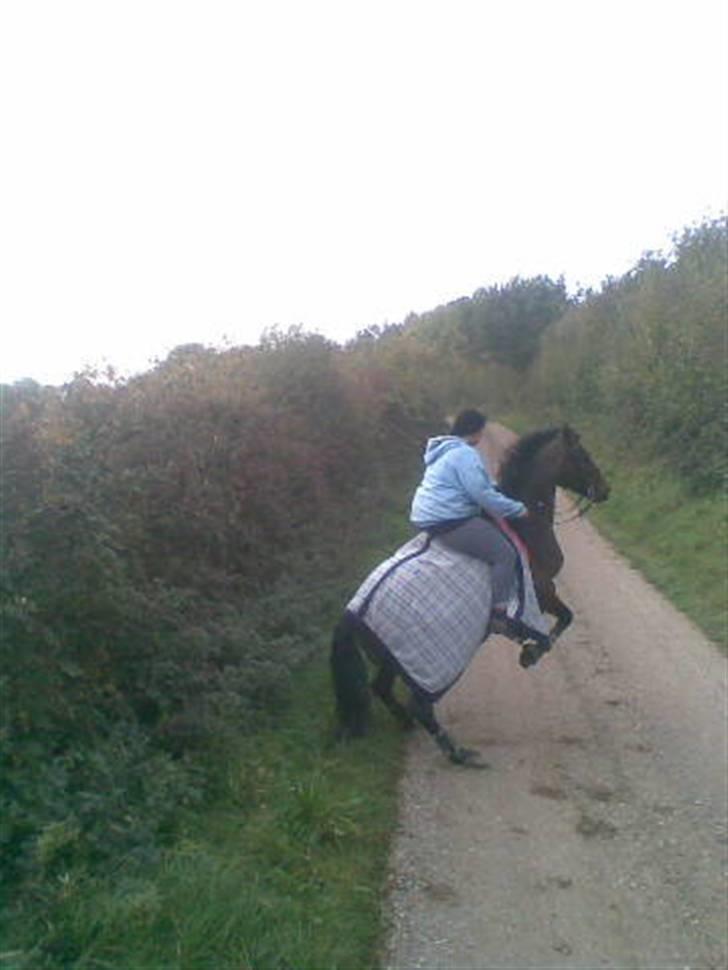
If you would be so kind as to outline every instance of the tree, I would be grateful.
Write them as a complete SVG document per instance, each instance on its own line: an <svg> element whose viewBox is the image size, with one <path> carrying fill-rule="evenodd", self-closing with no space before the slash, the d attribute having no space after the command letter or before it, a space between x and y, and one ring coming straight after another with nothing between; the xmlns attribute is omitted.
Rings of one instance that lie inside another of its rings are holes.
<svg viewBox="0 0 728 970"><path fill-rule="evenodd" d="M524 280L517 276L506 284L476 291L470 303L469 312L462 314L462 324L469 351L519 370L525 370L538 355L542 334L550 325L563 316L570 304L563 278L554 281L544 275Z"/></svg>

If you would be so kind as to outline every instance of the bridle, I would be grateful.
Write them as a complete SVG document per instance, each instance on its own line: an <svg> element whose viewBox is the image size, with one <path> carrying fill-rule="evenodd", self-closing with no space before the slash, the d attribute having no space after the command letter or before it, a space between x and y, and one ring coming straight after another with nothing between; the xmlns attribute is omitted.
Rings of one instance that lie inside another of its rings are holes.
<svg viewBox="0 0 728 970"><path fill-rule="evenodd" d="M573 522L585 516L591 509L595 503L593 496L593 489L590 485L586 496L582 495L578 496L573 508L562 517L556 519L555 508L551 503L537 502L535 506L537 512L547 512L550 510L554 510L554 517L552 521L552 526L559 526Z"/></svg>
<svg viewBox="0 0 728 970"><path fill-rule="evenodd" d="M558 519L554 518L554 525L558 526L575 521L585 516L590 510L594 504L594 500L588 496L578 496L573 509L563 517Z"/></svg>
<svg viewBox="0 0 728 970"><path fill-rule="evenodd" d="M579 444L578 439L574 445L567 445L565 458L571 458L572 465L561 464L558 471L552 470L543 483L548 492L540 491L544 499L534 501L538 493L535 487L531 493L531 503L524 495L534 483L530 477L517 488L514 482L512 495L522 498L531 509L548 520L549 526L553 528L574 522L585 517L596 503L602 500L599 496L601 489L601 475L587 454ZM555 491L558 486L576 492L576 498L571 500L571 507L557 517ZM557 485L559 480L570 479L577 483L578 491L571 485Z"/></svg>
<svg viewBox="0 0 728 970"><path fill-rule="evenodd" d="M585 495L579 494L572 509L559 519L554 518L553 525L558 526L576 521L586 516L595 503L595 488L594 484L588 484Z"/></svg>

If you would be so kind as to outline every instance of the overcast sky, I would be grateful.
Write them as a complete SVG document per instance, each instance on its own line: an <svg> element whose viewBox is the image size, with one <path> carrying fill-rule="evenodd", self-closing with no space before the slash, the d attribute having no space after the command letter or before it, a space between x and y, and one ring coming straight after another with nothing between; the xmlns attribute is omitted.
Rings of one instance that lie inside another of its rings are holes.
<svg viewBox="0 0 728 970"><path fill-rule="evenodd" d="M64 381L86 363L110 362L123 370L140 368L180 343L256 343L264 326L301 324L339 340L370 324L395 321L517 275L564 275L571 289L626 272L645 250L668 248L672 232L725 210L728 194L728 8L724 0L437 0L314 0L238 2L167 0L3 0L0 4L0 317L3 327L0 380Z"/></svg>

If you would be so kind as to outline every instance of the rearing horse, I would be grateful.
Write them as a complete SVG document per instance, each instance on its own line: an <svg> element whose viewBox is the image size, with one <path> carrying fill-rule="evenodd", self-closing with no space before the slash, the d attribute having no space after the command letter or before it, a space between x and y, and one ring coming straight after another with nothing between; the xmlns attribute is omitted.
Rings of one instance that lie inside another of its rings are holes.
<svg viewBox="0 0 728 970"><path fill-rule="evenodd" d="M488 564L454 552L423 534L404 546L367 576L335 627L330 658L340 738L364 735L368 729L370 696L365 655L378 669L370 688L405 727L420 722L451 761L460 764L473 763L478 753L458 746L438 722L433 707L461 675L489 632L491 601ZM610 491L601 473L570 426L541 430L525 436L509 451L502 466L500 486L504 492L523 501L529 508L529 517L518 522L518 531L529 550L535 591L541 611L557 617L555 625L538 643L525 643L520 660L522 667L531 666L549 649L573 619L572 611L556 596L554 579L564 560L554 533L555 494L559 485L592 502L605 501ZM398 676L409 687L410 699L406 708L394 695L393 684Z"/></svg>

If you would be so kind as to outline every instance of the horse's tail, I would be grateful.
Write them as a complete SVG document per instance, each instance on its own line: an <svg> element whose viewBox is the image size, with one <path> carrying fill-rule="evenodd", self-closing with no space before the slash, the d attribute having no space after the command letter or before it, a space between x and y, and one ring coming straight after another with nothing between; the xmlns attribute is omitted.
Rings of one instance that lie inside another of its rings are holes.
<svg viewBox="0 0 728 970"><path fill-rule="evenodd" d="M367 665L356 641L357 630L355 621L351 614L345 612L334 629L330 659L338 721L338 736L343 739L363 736L367 732L369 721L370 699Z"/></svg>

